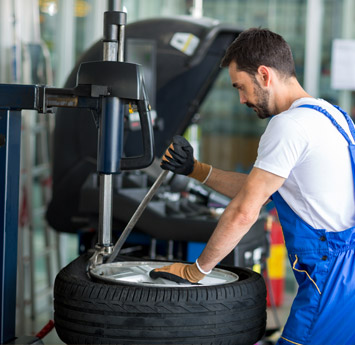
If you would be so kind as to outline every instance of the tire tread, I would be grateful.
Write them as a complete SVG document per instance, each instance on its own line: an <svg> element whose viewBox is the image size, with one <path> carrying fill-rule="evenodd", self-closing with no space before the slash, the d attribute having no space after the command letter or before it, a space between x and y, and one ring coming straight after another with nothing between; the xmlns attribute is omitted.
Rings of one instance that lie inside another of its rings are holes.
<svg viewBox="0 0 355 345"><path fill-rule="evenodd" d="M241 281L219 286L200 286L191 288L130 286L92 281L85 272L88 257L81 256L67 266L57 275L54 290L55 323L58 335L65 343L72 344L145 344L166 345L171 344L210 345L246 345L256 343L264 334L266 323L266 289L262 277L254 272L243 268L227 268L240 274Z"/></svg>

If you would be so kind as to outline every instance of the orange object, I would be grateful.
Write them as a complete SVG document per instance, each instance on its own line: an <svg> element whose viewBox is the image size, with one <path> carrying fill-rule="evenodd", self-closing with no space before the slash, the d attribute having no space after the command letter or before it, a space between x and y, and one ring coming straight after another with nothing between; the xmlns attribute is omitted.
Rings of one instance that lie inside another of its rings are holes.
<svg viewBox="0 0 355 345"><path fill-rule="evenodd" d="M270 232L271 237L270 250L270 255L267 260L268 274L270 281L274 299L276 307L282 305L284 298L285 274L285 268L286 250L281 226L278 219L277 213L274 208L270 213L266 225L266 230ZM271 307L270 293L268 283L267 288L268 292L267 297L267 305Z"/></svg>

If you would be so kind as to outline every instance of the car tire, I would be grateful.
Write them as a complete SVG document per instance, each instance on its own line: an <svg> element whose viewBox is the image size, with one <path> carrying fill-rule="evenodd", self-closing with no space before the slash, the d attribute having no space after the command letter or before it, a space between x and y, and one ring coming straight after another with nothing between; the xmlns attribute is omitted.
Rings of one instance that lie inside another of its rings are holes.
<svg viewBox="0 0 355 345"><path fill-rule="evenodd" d="M89 255L85 253L60 271L55 280L54 293L54 315L56 331L61 340L67 344L157 344L243 345L254 344L263 337L266 325L266 289L263 278L258 274L248 269L237 267L220 267L239 275L239 280L221 285L181 287L143 286L133 286L121 283L113 284L92 279L87 272Z"/></svg>

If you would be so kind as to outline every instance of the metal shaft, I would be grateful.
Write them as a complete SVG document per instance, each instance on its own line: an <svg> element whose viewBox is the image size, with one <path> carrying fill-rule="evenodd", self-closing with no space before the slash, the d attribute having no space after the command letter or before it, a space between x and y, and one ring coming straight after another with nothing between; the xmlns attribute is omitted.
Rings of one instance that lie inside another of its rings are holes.
<svg viewBox="0 0 355 345"><path fill-rule="evenodd" d="M169 171L163 170L160 174L140 204L128 223L125 228L115 245L112 253L108 259L106 263L111 263L117 256L124 243L140 217L148 204L151 200L162 183Z"/></svg>
<svg viewBox="0 0 355 345"><path fill-rule="evenodd" d="M112 245L112 218L113 196L113 187L112 183L113 177L111 173L100 173L100 188L99 211L99 220L98 243L98 247L108 247ZM110 25L110 31L109 31L111 38L117 38L115 39L109 39L103 41L103 61L124 61L124 45L120 42L124 42L124 25ZM107 98L103 98L102 110L109 106L113 110L119 109L120 99L110 100ZM105 135L102 130L105 126L103 123L104 116L101 116L100 121L100 136ZM114 102L117 106L111 106Z"/></svg>
<svg viewBox="0 0 355 345"><path fill-rule="evenodd" d="M112 242L112 234L111 230L112 222L112 174L100 174L100 188L99 211L99 218L98 241L99 246L109 246Z"/></svg>
<svg viewBox="0 0 355 345"><path fill-rule="evenodd" d="M99 210L98 245L103 247L112 245L112 209L113 203L112 174L99 173L100 187ZM117 61L117 42L104 42L104 46L103 57L104 61ZM100 123L100 128L104 127L102 121L103 116L101 116ZM108 101L105 99L103 99L103 103Z"/></svg>
<svg viewBox="0 0 355 345"><path fill-rule="evenodd" d="M125 27L124 25L120 25L119 28L119 33L118 50L118 61L124 61L124 45L125 31Z"/></svg>
<svg viewBox="0 0 355 345"><path fill-rule="evenodd" d="M103 45L103 60L106 61L117 61L118 57L118 43L116 42L104 42Z"/></svg>

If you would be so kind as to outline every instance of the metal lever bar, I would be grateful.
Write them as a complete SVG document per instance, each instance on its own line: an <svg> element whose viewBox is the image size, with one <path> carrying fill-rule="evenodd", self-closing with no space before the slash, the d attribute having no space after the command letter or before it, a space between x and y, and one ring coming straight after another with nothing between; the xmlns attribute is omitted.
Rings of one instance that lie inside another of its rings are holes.
<svg viewBox="0 0 355 345"><path fill-rule="evenodd" d="M111 263L117 256L123 245L140 217L148 204L156 193L158 189L164 180L168 173L168 170L163 170L158 177L148 192L145 196L133 215L119 238L116 243L111 254L108 259L106 263Z"/></svg>

